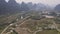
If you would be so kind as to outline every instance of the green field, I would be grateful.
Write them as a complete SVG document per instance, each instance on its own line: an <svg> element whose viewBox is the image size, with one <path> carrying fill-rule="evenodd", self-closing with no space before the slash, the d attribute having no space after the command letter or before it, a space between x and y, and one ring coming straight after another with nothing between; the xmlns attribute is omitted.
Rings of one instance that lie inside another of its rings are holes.
<svg viewBox="0 0 60 34"><path fill-rule="evenodd" d="M35 34L58 34L58 31L54 30L46 30L38 32Z"/></svg>

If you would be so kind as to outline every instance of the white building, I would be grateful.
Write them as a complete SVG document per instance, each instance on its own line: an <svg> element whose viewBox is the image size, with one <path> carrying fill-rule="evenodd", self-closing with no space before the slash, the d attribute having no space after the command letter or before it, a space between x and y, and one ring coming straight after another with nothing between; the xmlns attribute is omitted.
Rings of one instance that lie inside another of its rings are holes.
<svg viewBox="0 0 60 34"><path fill-rule="evenodd" d="M23 19L23 16L21 16L21 19Z"/></svg>
<svg viewBox="0 0 60 34"><path fill-rule="evenodd" d="M54 16L44 15L42 16L45 16L47 18L54 18Z"/></svg>

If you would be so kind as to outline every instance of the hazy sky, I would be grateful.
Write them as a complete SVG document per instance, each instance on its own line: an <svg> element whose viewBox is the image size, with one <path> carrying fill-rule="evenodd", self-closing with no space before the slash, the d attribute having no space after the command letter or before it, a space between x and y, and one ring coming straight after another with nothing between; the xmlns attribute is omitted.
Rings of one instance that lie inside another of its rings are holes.
<svg viewBox="0 0 60 34"><path fill-rule="evenodd" d="M28 2L39 3L47 4L52 5L60 4L60 0L16 0L18 3L23 2L21 1Z"/></svg>
<svg viewBox="0 0 60 34"><path fill-rule="evenodd" d="M55 5L60 4L60 0L15 0L19 3L23 2L21 1L28 2L39 3L47 4L51 6Z"/></svg>

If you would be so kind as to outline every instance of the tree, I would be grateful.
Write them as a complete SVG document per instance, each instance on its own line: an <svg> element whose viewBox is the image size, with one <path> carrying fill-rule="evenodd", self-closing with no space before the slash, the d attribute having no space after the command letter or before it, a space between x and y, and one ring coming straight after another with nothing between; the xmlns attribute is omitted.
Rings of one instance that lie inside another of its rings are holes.
<svg viewBox="0 0 60 34"><path fill-rule="evenodd" d="M54 16L58 16L57 15L55 12L51 12L50 15Z"/></svg>

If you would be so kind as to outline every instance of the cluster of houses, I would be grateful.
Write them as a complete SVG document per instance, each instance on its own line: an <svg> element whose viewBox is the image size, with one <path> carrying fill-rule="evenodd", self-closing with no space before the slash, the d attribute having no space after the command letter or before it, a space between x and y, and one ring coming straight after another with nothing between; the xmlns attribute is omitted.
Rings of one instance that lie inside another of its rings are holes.
<svg viewBox="0 0 60 34"><path fill-rule="evenodd" d="M38 27L37 25L36 29L43 30L52 30L56 29L56 26L51 24L46 27Z"/></svg>
<svg viewBox="0 0 60 34"><path fill-rule="evenodd" d="M60 13L58 13L50 11L42 11L42 16L46 17L47 18L54 18L57 17L55 16L60 17Z"/></svg>

